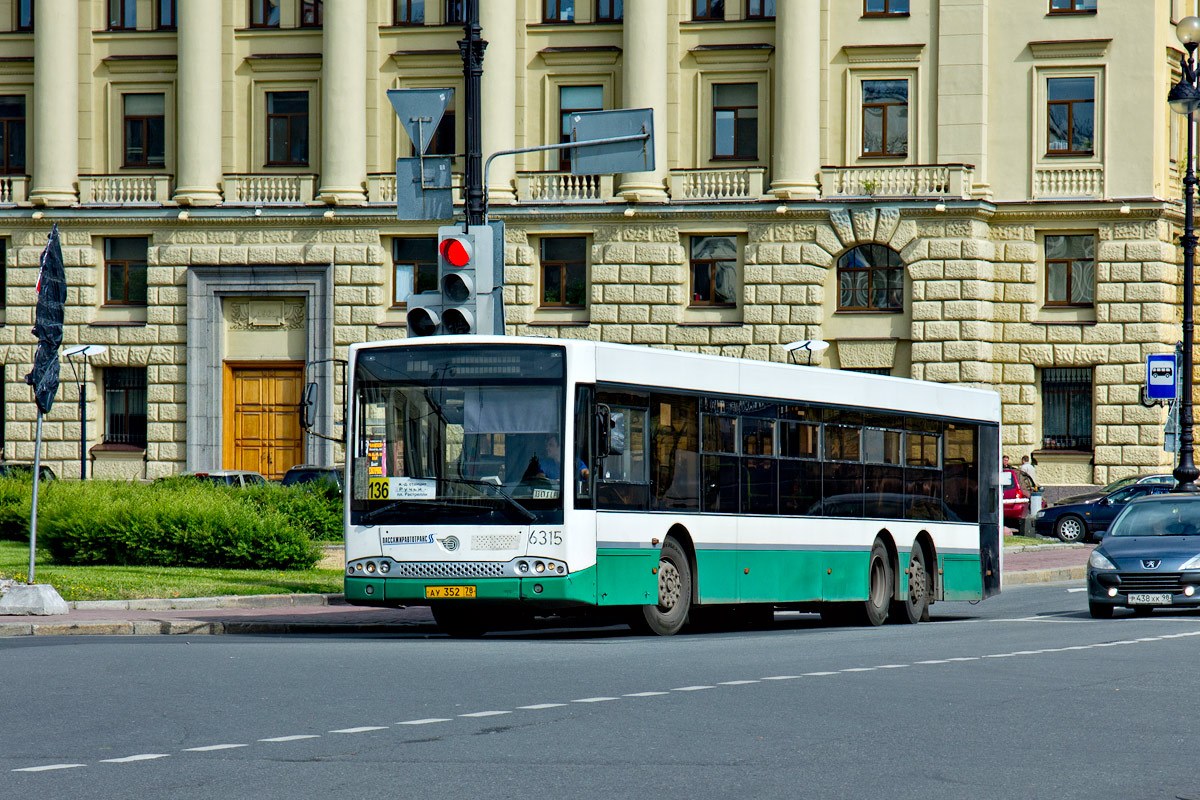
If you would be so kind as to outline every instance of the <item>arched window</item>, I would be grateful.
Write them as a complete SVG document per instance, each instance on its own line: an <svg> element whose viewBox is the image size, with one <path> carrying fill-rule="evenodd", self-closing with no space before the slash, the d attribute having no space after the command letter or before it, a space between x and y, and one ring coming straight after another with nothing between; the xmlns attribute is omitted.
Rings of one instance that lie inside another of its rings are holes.
<svg viewBox="0 0 1200 800"><path fill-rule="evenodd" d="M838 259L838 311L902 311L904 266L899 254L885 246L872 244L855 247Z"/></svg>

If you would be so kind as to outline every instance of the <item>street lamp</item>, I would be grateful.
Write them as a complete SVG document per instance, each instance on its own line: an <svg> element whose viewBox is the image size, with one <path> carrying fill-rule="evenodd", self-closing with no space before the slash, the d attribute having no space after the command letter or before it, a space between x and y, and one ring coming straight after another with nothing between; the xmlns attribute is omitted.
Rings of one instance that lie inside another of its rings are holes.
<svg viewBox="0 0 1200 800"><path fill-rule="evenodd" d="M86 399L87 357L94 355L98 355L107 351L107 345L93 345L79 345L66 348L62 352L72 367L79 389L78 397L80 420L80 480L86 480ZM73 356L79 356L83 359L84 375L81 381Z"/></svg>
<svg viewBox="0 0 1200 800"><path fill-rule="evenodd" d="M1193 344L1194 262L1197 239L1193 228L1194 194L1197 180L1194 169L1194 113L1200 109L1200 89L1197 85L1195 54L1200 40L1200 17L1189 16L1177 23L1177 36L1188 52L1181 62L1181 80L1169 91L1168 100L1173 111L1187 117L1187 165L1184 180L1184 232L1181 238L1184 257L1182 343L1183 348L1182 399L1179 423L1180 429L1180 445L1178 461L1173 475L1177 483L1175 491L1195 492L1200 490L1194 482L1200 475L1193 458Z"/></svg>

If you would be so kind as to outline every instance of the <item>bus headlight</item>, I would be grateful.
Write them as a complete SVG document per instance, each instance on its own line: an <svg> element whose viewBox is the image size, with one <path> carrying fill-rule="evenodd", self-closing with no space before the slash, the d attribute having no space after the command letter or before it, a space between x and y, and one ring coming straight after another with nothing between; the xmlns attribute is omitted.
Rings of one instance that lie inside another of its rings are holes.
<svg viewBox="0 0 1200 800"><path fill-rule="evenodd" d="M371 561L372 562L367 562L366 567L366 571L369 573L374 573L376 570L376 566L375 562Z"/></svg>
<svg viewBox="0 0 1200 800"><path fill-rule="evenodd" d="M545 571L545 565L542 561L537 561L534 565L534 569L536 573L541 573Z"/></svg>
<svg viewBox="0 0 1200 800"><path fill-rule="evenodd" d="M386 573L390 572L390 562L386 561L381 561L379 565L379 571L382 573Z"/></svg>
<svg viewBox="0 0 1200 800"><path fill-rule="evenodd" d="M520 561L517 565L517 570L521 573L527 573L529 570L529 563L525 561Z"/></svg>

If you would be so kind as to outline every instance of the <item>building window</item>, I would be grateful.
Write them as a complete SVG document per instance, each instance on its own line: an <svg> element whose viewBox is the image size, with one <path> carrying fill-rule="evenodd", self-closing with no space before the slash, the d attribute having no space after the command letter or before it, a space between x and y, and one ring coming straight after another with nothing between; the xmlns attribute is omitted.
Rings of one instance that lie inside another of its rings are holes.
<svg viewBox="0 0 1200 800"><path fill-rule="evenodd" d="M1042 401L1043 449L1087 451L1092 449L1092 402L1093 392L1091 368L1053 368L1042 371Z"/></svg>
<svg viewBox="0 0 1200 800"><path fill-rule="evenodd" d="M724 7L724 0L693 0L693 20L700 21L723 21L725 18Z"/></svg>
<svg viewBox="0 0 1200 800"><path fill-rule="evenodd" d="M465 12L466 0L445 0L443 20L444 24L465 24Z"/></svg>
<svg viewBox="0 0 1200 800"><path fill-rule="evenodd" d="M776 0L747 0L746 19L774 19L776 15Z"/></svg>
<svg viewBox="0 0 1200 800"><path fill-rule="evenodd" d="M394 24L398 26L421 25L425 24L425 0L394 0Z"/></svg>
<svg viewBox="0 0 1200 800"><path fill-rule="evenodd" d="M863 156L884 157L906 156L908 152L908 81L904 79L886 80L863 80L862 85L863 100L862 105L862 152Z"/></svg>
<svg viewBox="0 0 1200 800"><path fill-rule="evenodd" d="M280 28L280 13L279 0L250 0L250 28Z"/></svg>
<svg viewBox="0 0 1200 800"><path fill-rule="evenodd" d="M34 27L34 0L18 0L17 8L16 31L32 31Z"/></svg>
<svg viewBox="0 0 1200 800"><path fill-rule="evenodd" d="M734 236L693 236L690 241L691 307L737 307L737 242Z"/></svg>
<svg viewBox="0 0 1200 800"><path fill-rule="evenodd" d="M431 291L438 291L439 286L438 261L436 252L437 242L436 237L422 237L418 238L396 238L393 243L394 276L393 307L405 307L413 294Z"/></svg>
<svg viewBox="0 0 1200 800"><path fill-rule="evenodd" d="M597 0L595 21L599 23L609 23L622 21L623 17L623 0Z"/></svg>
<svg viewBox="0 0 1200 800"><path fill-rule="evenodd" d="M574 22L574 8L575 4L574 0L543 0L543 21L549 23L555 23Z"/></svg>
<svg viewBox="0 0 1200 800"><path fill-rule="evenodd" d="M1097 0L1050 0L1049 14L1057 14L1095 13L1097 9Z"/></svg>
<svg viewBox="0 0 1200 800"><path fill-rule="evenodd" d="M758 86L754 83L713 84L713 159L756 159L758 138Z"/></svg>
<svg viewBox="0 0 1200 800"><path fill-rule="evenodd" d="M1047 78L1047 106L1048 128L1047 156L1067 156L1092 155L1094 151L1094 111L1095 79L1090 77Z"/></svg>
<svg viewBox="0 0 1200 800"><path fill-rule="evenodd" d="M103 370L105 413L104 443L145 448L147 441L147 381L145 368L128 368L110 367Z"/></svg>
<svg viewBox="0 0 1200 800"><path fill-rule="evenodd" d="M287 92L270 92L266 93L267 117L267 166L308 166L308 91L291 91Z"/></svg>
<svg viewBox="0 0 1200 800"><path fill-rule="evenodd" d="M1045 305L1050 306L1082 306L1089 307L1094 304L1095 274L1094 260L1095 238L1090 235L1047 235L1044 239L1046 274L1046 294Z"/></svg>
<svg viewBox="0 0 1200 800"><path fill-rule="evenodd" d="M300 23L299 27L308 28L321 27L323 23L323 0L301 0L300 17Z"/></svg>
<svg viewBox="0 0 1200 800"><path fill-rule="evenodd" d="M849 251L838 259L838 311L873 311L896 312L903 310L903 291L904 265L898 253L883 245L862 245Z"/></svg>
<svg viewBox="0 0 1200 800"><path fill-rule="evenodd" d="M137 26L136 13L137 0L107 0L107 30L136 30Z"/></svg>
<svg viewBox="0 0 1200 800"><path fill-rule="evenodd" d="M864 8L863 17L880 16L905 16L909 14L909 0L864 0Z"/></svg>
<svg viewBox="0 0 1200 800"><path fill-rule="evenodd" d="M0 96L0 174L19 174L24 172L26 164L26 138L25 115L26 100L24 96Z"/></svg>
<svg viewBox="0 0 1200 800"><path fill-rule="evenodd" d="M105 305L147 305L147 259L148 239L144 237L137 238L109 238L105 240Z"/></svg>
<svg viewBox="0 0 1200 800"><path fill-rule="evenodd" d="M543 238L540 242L541 266L542 275L541 306L559 308L582 308L586 307L587 287L586 269L587 249L587 239L583 237Z"/></svg>
<svg viewBox="0 0 1200 800"><path fill-rule="evenodd" d="M177 28L176 7L176 0L156 0L156 28L160 30L173 30Z"/></svg>
<svg viewBox="0 0 1200 800"><path fill-rule="evenodd" d="M165 100L163 94L127 94L123 96L124 110L124 167L160 167L164 165L165 142L164 125L164 108Z"/></svg>
<svg viewBox="0 0 1200 800"><path fill-rule="evenodd" d="M559 90L560 132L560 142L570 142L570 124L569 115L573 113L603 110L603 86L561 86ZM560 170L569 172L571 163L571 150L560 150Z"/></svg>

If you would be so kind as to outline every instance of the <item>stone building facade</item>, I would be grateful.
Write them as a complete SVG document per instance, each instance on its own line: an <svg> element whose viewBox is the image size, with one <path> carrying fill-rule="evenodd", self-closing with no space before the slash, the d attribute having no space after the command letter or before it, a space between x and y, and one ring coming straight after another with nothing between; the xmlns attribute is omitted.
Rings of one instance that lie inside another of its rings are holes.
<svg viewBox="0 0 1200 800"><path fill-rule="evenodd" d="M485 151L557 142L564 113L585 108L647 107L655 113L657 169L633 175L572 177L553 154L496 160L487 186L492 215L507 222L504 293L510 334L597 339L784 361L786 342L822 338L832 346L812 364L995 388L1003 399L1005 453L1037 455L1042 483L1081 484L1171 469L1164 443L1165 410L1139 402L1147 354L1170 352L1180 336L1179 205L1183 129L1165 104L1180 54L1171 23L1196 9L1184 0L940 0L729 0L718 20L712 3L689 0L625 0L622 18L605 19L615 6L593 0L483 0ZM317 431L340 437L344 357L349 343L403 337L406 298L427 273L426 249L437 224L396 220L393 160L410 153L383 92L389 87L462 87L453 3L428 2L419 21L411 4L382 1L125 0L114 28L109 0L0 0L8 56L0 62L0 125L24 125L26 151L0 163L0 239L5 255L3 439L7 459L31 459L35 413L27 386L37 265L51 222L61 230L69 285L65 342L108 344L107 352L63 369L63 389L45 427L46 457L63 475L78 475L81 433L76 374L88 384L86 457L91 475L145 479L188 470L247 467L278 476L290 463L335 461L341 447L299 430L296 406L305 383L319 384ZM444 128L446 153L462 152L462 113Z"/></svg>

